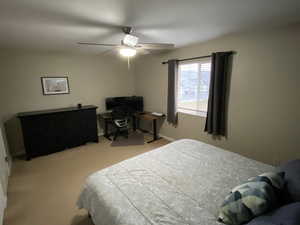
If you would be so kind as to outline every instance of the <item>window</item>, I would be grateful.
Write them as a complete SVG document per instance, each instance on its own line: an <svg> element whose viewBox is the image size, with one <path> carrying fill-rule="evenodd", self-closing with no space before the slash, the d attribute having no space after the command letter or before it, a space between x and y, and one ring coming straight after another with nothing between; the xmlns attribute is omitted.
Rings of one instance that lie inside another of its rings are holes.
<svg viewBox="0 0 300 225"><path fill-rule="evenodd" d="M203 116L206 116L207 110L209 91L210 78L211 70L211 60L204 60L206 61L201 61L186 63L181 63L179 66L178 89L177 108L179 112Z"/></svg>

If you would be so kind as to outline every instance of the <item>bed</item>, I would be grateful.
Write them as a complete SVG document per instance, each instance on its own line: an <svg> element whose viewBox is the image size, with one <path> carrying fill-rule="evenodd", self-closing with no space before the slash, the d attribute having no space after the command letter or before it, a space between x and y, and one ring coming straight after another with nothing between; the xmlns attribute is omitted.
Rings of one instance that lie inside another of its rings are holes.
<svg viewBox="0 0 300 225"><path fill-rule="evenodd" d="M182 139L114 165L94 173L87 178L77 203L78 207L86 209L89 213L95 225L145 225L156 224L181 225L185 224L194 225L216 225L221 223L217 222L218 209L225 197L231 189L249 178L274 169L273 167L221 149L195 140Z"/></svg>

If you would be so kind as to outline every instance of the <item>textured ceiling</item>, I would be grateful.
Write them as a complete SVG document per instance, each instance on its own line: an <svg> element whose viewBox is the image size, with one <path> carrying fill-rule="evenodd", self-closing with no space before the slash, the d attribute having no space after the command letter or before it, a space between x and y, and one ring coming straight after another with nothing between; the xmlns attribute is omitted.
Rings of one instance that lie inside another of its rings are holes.
<svg viewBox="0 0 300 225"><path fill-rule="evenodd" d="M140 42L163 42L174 43L177 47L217 37L224 34L249 29L283 25L300 21L300 0L0 0L0 47L13 48L38 49L56 51L71 51L100 52L107 49L102 47L77 46L76 42L81 41L86 42L119 43L123 35L120 31L120 26L133 26L135 34L140 37Z"/></svg>

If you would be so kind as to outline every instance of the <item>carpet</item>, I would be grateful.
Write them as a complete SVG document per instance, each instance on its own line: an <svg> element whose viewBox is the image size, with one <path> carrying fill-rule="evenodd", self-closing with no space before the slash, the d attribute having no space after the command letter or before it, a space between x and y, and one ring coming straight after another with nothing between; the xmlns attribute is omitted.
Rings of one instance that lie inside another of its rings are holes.
<svg viewBox="0 0 300 225"><path fill-rule="evenodd" d="M118 135L117 140L113 141L111 144L112 147L129 146L136 145L144 145L145 143L144 138L144 134L142 133L136 132L132 132L134 133L129 133L129 134L128 138L127 138L123 136L119 136Z"/></svg>
<svg viewBox="0 0 300 225"><path fill-rule="evenodd" d="M135 156L169 143L168 141L161 139L155 142L149 144L123 147L110 147L111 141L101 137L98 143L93 143L60 152L45 156L35 158L30 161L16 159L13 161L11 175L9 179L8 194L8 206L5 213L4 225L92 225L91 219L89 219L85 210L79 210L76 206L77 199L87 176L92 173L121 161ZM151 140L152 136L145 134L145 140Z"/></svg>

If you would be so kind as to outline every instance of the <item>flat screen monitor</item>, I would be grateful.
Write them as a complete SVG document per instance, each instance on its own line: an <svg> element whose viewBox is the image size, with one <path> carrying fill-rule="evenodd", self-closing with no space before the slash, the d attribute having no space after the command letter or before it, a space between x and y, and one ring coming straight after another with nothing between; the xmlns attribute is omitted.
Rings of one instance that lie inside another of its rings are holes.
<svg viewBox="0 0 300 225"><path fill-rule="evenodd" d="M123 96L125 97L114 97L106 98L106 110L112 110L116 107L124 107L129 108L133 111L138 112L143 112L144 105L143 104L143 97L141 96L133 96L127 97Z"/></svg>

